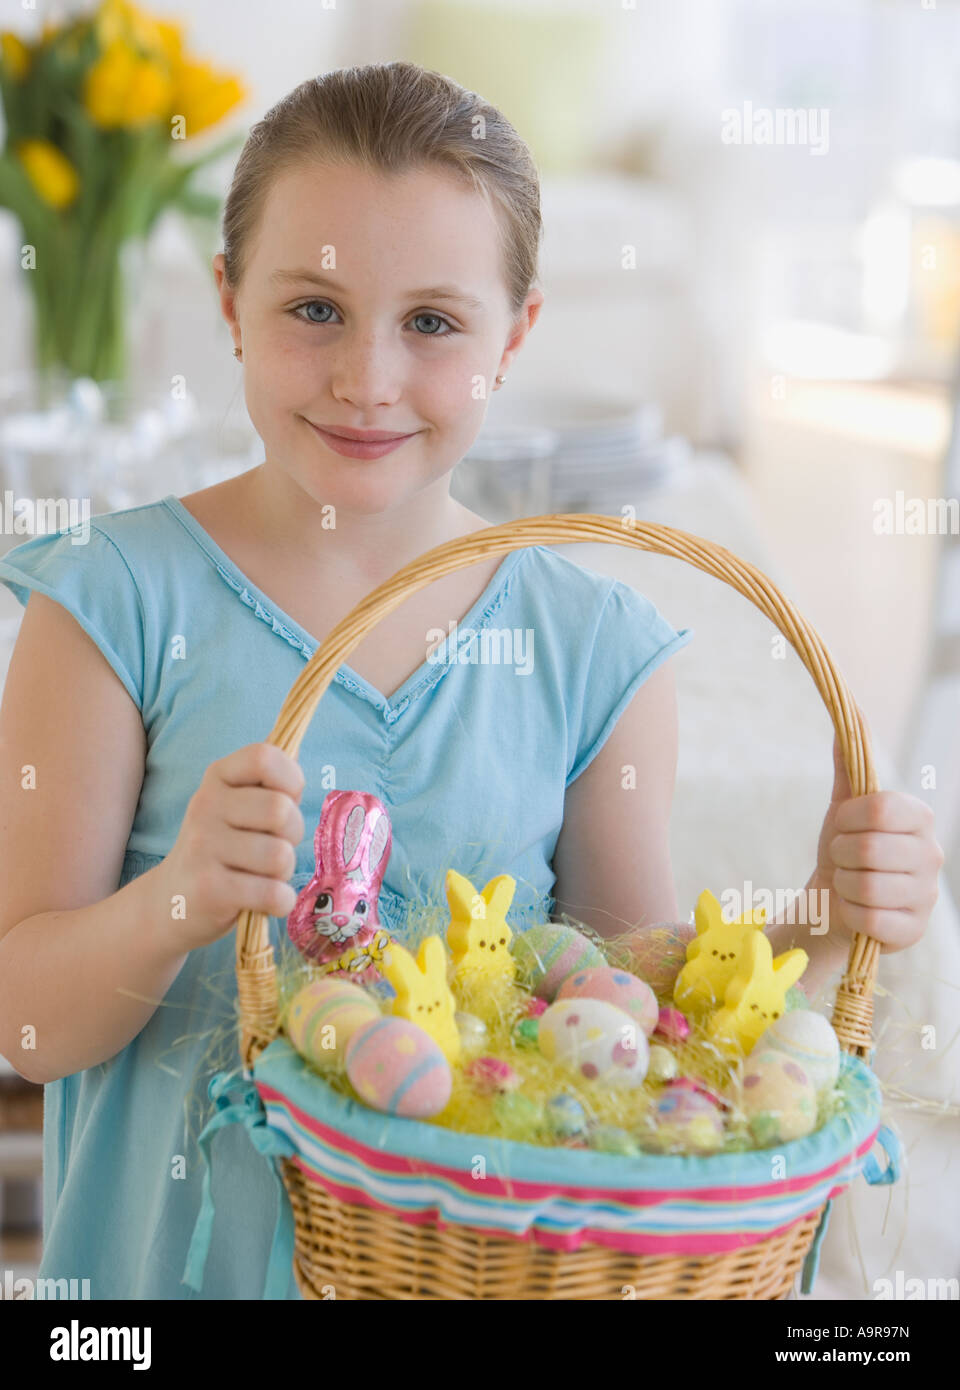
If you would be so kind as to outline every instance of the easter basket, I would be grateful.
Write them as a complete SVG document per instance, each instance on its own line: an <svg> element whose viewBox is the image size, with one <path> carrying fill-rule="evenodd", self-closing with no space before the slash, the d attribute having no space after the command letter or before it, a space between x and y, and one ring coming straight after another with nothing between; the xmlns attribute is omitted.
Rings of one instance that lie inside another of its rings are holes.
<svg viewBox="0 0 960 1390"><path fill-rule="evenodd" d="M423 1121L379 1114L322 1082L282 1033L278 972L266 914L244 911L237 920L236 942L241 1068L214 1078L209 1091L219 1108L201 1140L208 1161L212 1134L224 1124L241 1121L277 1180L278 1216L263 1296L285 1298L292 1264L297 1287L305 1299L774 1299L787 1297L799 1272L809 1292L833 1198L861 1174L869 1182L892 1183L898 1175L898 1143L880 1119L881 1093L870 1068L872 997L880 944L862 935L855 935L831 1020L841 1046L843 1109L813 1133L769 1150L689 1156L646 1153L638 1157L558 1148L456 1132ZM554 515L511 521L438 546L405 567L366 597L329 634L291 688L267 741L296 757L308 725L335 672L378 621L431 581L481 560L530 545L606 541L682 559L732 586L757 606L789 640L813 678L834 724L854 796L878 790L868 735L862 714L816 633L764 573L717 544L672 528L596 515ZM191 1246L185 1282L199 1288L211 1213ZM482 1142L484 1180L477 1181L476 1160ZM879 1143L889 1162L880 1164L872 1151Z"/></svg>

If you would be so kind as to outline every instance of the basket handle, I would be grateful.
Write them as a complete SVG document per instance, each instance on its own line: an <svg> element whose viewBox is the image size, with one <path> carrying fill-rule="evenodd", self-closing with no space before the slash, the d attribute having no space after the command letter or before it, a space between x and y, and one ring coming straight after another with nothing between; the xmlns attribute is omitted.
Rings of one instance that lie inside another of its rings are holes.
<svg viewBox="0 0 960 1390"><path fill-rule="evenodd" d="M267 741L295 758L315 710L341 664L379 621L400 606L406 598L441 577L486 558L537 544L611 542L680 559L723 581L752 601L787 638L811 675L833 721L854 797L878 791L869 735L862 713L817 634L764 573L718 544L698 536L658 524L633 522L597 514L548 514L493 526L441 544L408 564L365 597L330 632L291 687ZM267 914L246 909L237 918L236 964L243 1064L248 1068L279 1031L279 992ZM844 1050L862 1058L871 1052L872 998L879 956L879 942L858 932L853 938L846 971L838 990L832 1022Z"/></svg>

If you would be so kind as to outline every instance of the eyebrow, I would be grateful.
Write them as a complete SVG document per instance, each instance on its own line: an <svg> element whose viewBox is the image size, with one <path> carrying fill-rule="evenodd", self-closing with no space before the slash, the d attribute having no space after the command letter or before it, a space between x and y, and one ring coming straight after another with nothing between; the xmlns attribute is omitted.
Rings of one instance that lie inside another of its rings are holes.
<svg viewBox="0 0 960 1390"><path fill-rule="evenodd" d="M411 291L407 294L410 299L437 299L441 298L456 301L481 312L486 308L480 299L464 293L456 287L439 285ZM327 288L343 293L342 285L309 269L275 270L270 277L273 282L281 284L310 283L323 288Z"/></svg>

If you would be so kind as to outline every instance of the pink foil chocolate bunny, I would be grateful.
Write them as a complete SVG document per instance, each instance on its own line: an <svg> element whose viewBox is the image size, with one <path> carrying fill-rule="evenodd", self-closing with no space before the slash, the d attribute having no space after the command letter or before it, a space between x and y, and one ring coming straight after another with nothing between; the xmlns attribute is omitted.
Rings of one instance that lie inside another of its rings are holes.
<svg viewBox="0 0 960 1390"><path fill-rule="evenodd" d="M302 889L287 920L288 936L309 962L368 976L379 974L372 968L378 952L367 949L386 937L378 918L378 899L392 844L392 828L385 807L376 796L355 790L333 790L325 797L314 839L316 869L309 883Z"/></svg>

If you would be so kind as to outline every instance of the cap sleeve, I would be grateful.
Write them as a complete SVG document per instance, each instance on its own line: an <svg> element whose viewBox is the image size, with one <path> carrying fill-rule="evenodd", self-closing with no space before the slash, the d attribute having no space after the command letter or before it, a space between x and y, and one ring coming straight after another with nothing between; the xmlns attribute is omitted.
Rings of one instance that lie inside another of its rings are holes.
<svg viewBox="0 0 960 1390"><path fill-rule="evenodd" d="M36 536L10 550L0 560L0 581L6 585L25 608L31 592L39 592L61 604L75 618L105 656L139 709L143 709L144 637L143 606L138 586L123 556L113 540L92 525L85 530L77 528Z"/></svg>
<svg viewBox="0 0 960 1390"><path fill-rule="evenodd" d="M639 687L671 654L687 644L695 634L693 628L673 629L649 599L621 581L614 581L603 605L597 625L580 699L579 722L572 710L571 728L580 729L573 760L565 782L567 786L578 777L602 748L623 711Z"/></svg>

